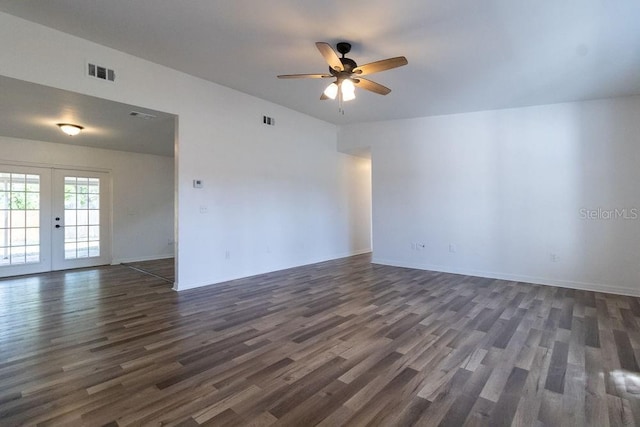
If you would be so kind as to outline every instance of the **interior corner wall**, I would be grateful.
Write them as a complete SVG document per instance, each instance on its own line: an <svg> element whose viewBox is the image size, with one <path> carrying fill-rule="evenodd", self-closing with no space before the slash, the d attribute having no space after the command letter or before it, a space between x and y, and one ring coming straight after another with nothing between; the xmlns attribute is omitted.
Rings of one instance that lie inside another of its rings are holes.
<svg viewBox="0 0 640 427"><path fill-rule="evenodd" d="M359 145L371 147L373 183L373 260L377 263L633 295L640 295L640 144L640 96L414 119L351 125L340 128L340 150L351 151Z"/></svg>
<svg viewBox="0 0 640 427"><path fill-rule="evenodd" d="M127 262L172 257L174 253L173 241L174 223L174 159L170 157L109 150L48 142L0 137L0 163L7 162L14 164L31 164L46 167L56 167L104 170L110 171L112 185L112 258L114 263Z"/></svg>
<svg viewBox="0 0 640 427"><path fill-rule="evenodd" d="M367 246L354 231L352 224L359 215L348 200L349 178L354 176L356 163L346 155L336 151L338 127L274 104L118 51L0 12L0 75L175 114L179 117L177 157L177 249L178 265L176 288L183 289L349 255ZM116 70L118 78L114 84L84 77L86 60L92 60ZM276 118L276 126L262 125L262 115ZM203 188L197 189L192 186L193 179L203 180Z"/></svg>

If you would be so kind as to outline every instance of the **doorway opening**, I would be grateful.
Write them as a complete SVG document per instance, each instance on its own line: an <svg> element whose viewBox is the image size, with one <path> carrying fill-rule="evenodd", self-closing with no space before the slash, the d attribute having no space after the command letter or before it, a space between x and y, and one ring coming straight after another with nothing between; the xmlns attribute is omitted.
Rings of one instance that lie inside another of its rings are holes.
<svg viewBox="0 0 640 427"><path fill-rule="evenodd" d="M177 188L175 184L175 153L177 145L177 115L103 99L0 76L3 95L0 99L0 277L98 265L143 262L162 259L176 270ZM83 129L79 135L71 137L61 133L57 123L78 123Z"/></svg>

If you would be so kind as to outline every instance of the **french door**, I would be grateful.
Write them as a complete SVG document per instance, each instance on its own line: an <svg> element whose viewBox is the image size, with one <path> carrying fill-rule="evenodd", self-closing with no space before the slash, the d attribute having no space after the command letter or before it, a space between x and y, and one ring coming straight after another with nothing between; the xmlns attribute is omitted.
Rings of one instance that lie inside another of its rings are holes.
<svg viewBox="0 0 640 427"><path fill-rule="evenodd" d="M111 262L110 234L110 181L108 173L4 165L0 165L0 277L107 264Z"/></svg>
<svg viewBox="0 0 640 427"><path fill-rule="evenodd" d="M111 262L110 235L110 205L109 174L102 172L94 172L54 169L53 173L52 224L52 270L58 270L103 265Z"/></svg>

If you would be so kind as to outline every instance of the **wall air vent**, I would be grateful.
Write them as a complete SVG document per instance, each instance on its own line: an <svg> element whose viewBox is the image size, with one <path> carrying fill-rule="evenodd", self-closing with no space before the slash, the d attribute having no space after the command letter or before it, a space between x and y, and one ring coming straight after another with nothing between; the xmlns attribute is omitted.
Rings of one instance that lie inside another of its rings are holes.
<svg viewBox="0 0 640 427"><path fill-rule="evenodd" d="M132 111L128 114L131 116L147 120L151 120L157 118L157 116L150 114L136 111Z"/></svg>
<svg viewBox="0 0 640 427"><path fill-rule="evenodd" d="M115 82L115 70L102 66L91 63L87 63L87 76L106 81Z"/></svg>
<svg viewBox="0 0 640 427"><path fill-rule="evenodd" d="M271 117L265 116L263 116L263 124L269 125L271 126L275 126L275 119Z"/></svg>

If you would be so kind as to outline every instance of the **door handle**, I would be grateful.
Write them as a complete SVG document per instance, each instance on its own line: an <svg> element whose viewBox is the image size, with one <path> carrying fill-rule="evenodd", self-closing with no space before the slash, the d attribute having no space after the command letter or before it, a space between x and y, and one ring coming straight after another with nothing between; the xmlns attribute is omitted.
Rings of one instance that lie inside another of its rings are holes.
<svg viewBox="0 0 640 427"><path fill-rule="evenodd" d="M56 224L55 227L56 228L61 228L61 225L60 224Z"/></svg>

